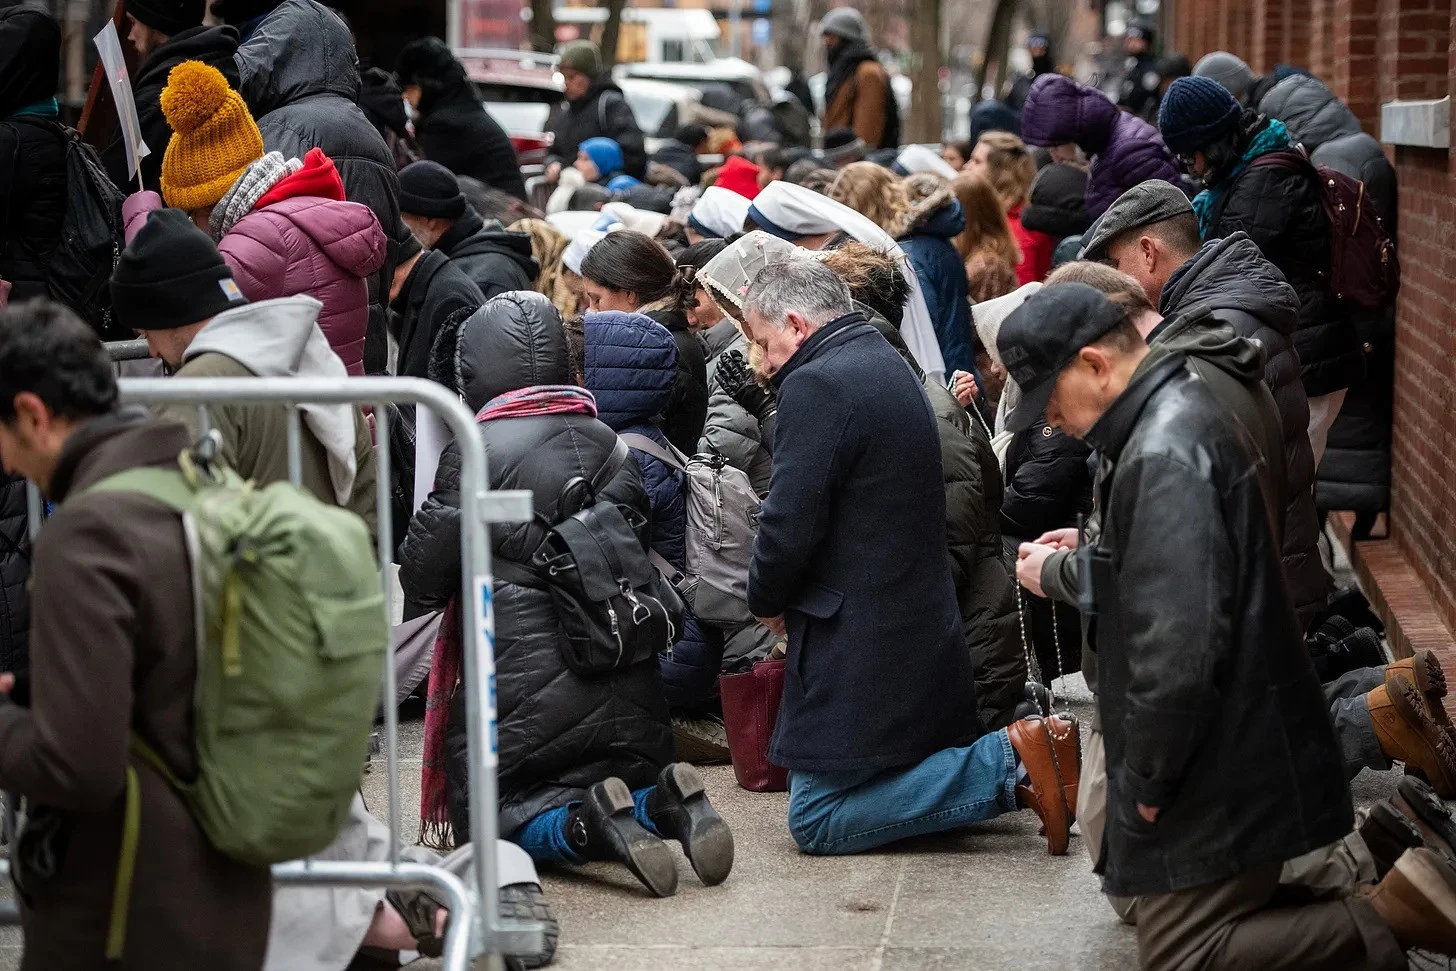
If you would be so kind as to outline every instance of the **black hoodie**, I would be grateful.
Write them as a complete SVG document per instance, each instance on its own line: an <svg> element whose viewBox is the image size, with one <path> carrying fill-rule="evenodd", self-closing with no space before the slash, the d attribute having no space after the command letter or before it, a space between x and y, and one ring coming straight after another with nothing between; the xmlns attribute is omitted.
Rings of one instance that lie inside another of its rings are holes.
<svg viewBox="0 0 1456 971"><path fill-rule="evenodd" d="M576 160L580 144L590 138L600 136L615 139L622 151L624 160L623 173L639 179L645 179L647 160L643 134L624 95L609 74L603 74L591 86L584 97L576 101L566 101L554 111L546 126L554 137L548 160L569 166Z"/></svg>
<svg viewBox="0 0 1456 971"><path fill-rule="evenodd" d="M524 233L507 231L494 221L488 223L468 205L465 212L437 242L434 247L449 257L451 262L478 286L486 300L508 291L531 290L540 267L532 252L530 235Z"/></svg>

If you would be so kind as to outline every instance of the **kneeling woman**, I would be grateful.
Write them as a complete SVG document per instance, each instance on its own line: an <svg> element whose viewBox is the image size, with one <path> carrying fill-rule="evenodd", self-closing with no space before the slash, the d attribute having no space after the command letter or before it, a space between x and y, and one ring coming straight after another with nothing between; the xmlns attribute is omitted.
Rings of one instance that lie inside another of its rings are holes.
<svg viewBox="0 0 1456 971"><path fill-rule="evenodd" d="M699 878L710 886L727 878L733 859L732 835L708 800L697 772L689 764L674 764L671 723L655 658L605 675L585 677L572 673L563 659L567 639L548 589L501 580L499 571L494 586L499 747L500 832L543 863L623 862L654 895L675 893L678 867L663 839L678 840ZM531 522L496 525L491 530L495 560L525 567L558 517L558 499L573 479L592 481L608 463L618 436L600 420L591 394L572 384L565 331L551 301L536 293L514 292L496 297L435 344L430 376L458 392L476 415L489 458L490 489L531 489L537 514ZM460 459L454 443L441 456L434 491L414 517L401 550L400 577L406 596L428 607L442 608L460 593ZM431 706L448 701L449 719L427 717L422 816L426 825L450 823L459 845L469 840L464 694L456 689L459 651L438 651L431 677ZM599 488L598 497L629 507L647 520L650 506L637 466L629 460ZM457 646L460 622L452 609L449 619Z"/></svg>

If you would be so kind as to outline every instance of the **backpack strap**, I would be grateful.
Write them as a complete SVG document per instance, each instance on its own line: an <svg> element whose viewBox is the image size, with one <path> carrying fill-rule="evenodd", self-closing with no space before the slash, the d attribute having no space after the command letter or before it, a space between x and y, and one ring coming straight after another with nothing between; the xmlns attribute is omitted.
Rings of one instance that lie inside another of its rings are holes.
<svg viewBox="0 0 1456 971"><path fill-rule="evenodd" d="M590 483L594 496L602 490L623 468L630 454L628 445L619 435L607 460L593 477Z"/></svg>
<svg viewBox="0 0 1456 971"><path fill-rule="evenodd" d="M131 492L141 494L164 504L179 512L185 512L191 508L195 494L194 489L180 470L174 467L135 467L112 475L86 487L79 494L106 492Z"/></svg>
<svg viewBox="0 0 1456 971"><path fill-rule="evenodd" d="M647 436L636 433L625 433L619 436L620 441L625 442L628 446L642 451L663 462L678 471L686 471L688 458L669 443L665 448Z"/></svg>
<svg viewBox="0 0 1456 971"><path fill-rule="evenodd" d="M106 957L108 961L118 961L123 957L127 928L127 922L139 842L141 815L139 779L135 767L129 763L127 767L122 837L107 934ZM156 770L174 790L183 791L184 785L156 752L136 731L131 732L131 753Z"/></svg>

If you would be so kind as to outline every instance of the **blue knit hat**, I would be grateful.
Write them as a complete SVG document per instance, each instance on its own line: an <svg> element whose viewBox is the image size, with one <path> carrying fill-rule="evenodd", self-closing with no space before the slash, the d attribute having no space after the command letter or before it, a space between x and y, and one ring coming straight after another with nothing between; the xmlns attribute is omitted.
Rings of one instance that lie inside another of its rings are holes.
<svg viewBox="0 0 1456 971"><path fill-rule="evenodd" d="M1158 114L1158 125L1165 143L1174 154L1185 155L1208 145L1237 128L1241 115L1240 105L1233 95L1218 82L1209 77L1189 76L1176 79L1164 95Z"/></svg>
<svg viewBox="0 0 1456 971"><path fill-rule="evenodd" d="M619 143L610 138L598 136L584 140L579 146L579 150L587 155L598 169L600 180L604 182L624 169L624 156Z"/></svg>

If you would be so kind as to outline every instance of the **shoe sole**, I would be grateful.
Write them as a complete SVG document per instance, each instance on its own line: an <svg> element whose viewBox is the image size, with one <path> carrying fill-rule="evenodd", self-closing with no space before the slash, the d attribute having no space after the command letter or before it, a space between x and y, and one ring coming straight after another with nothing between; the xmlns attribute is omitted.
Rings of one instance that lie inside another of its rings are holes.
<svg viewBox="0 0 1456 971"><path fill-rule="evenodd" d="M665 780L676 799L686 807L691 800L702 799L702 806L695 807L698 811L688 811L692 826L682 842L684 853L699 879L705 886L714 886L722 883L730 873L734 862L734 843L731 831L726 823L708 802L701 777L693 766L683 763L675 763L670 769Z"/></svg>
<svg viewBox="0 0 1456 971"><path fill-rule="evenodd" d="M669 897L675 894L678 881L676 862L669 848L660 838L649 832L634 817L635 804L632 793L620 779L611 778L592 787L597 790L604 808L621 824L623 815L631 825L625 827L631 835L624 839L624 863L643 885L657 897Z"/></svg>
<svg viewBox="0 0 1456 971"><path fill-rule="evenodd" d="M1435 848L1456 863L1456 821L1445 804L1428 784L1413 777L1402 777L1397 784L1397 794L1412 815L1444 841L1447 846Z"/></svg>
<svg viewBox="0 0 1456 971"><path fill-rule="evenodd" d="M543 927L543 948L534 954L514 955L524 969L540 968L550 964L556 952L560 931L559 923L551 914L543 892L539 886L532 884L513 884L501 888L499 893L500 915L503 919L525 923L540 923Z"/></svg>
<svg viewBox="0 0 1456 971"><path fill-rule="evenodd" d="M1411 669L1414 685L1421 694L1429 715L1436 723L1448 728L1452 728L1452 722L1445 708L1443 700L1449 692L1444 671L1434 653L1427 649L1416 652Z"/></svg>
<svg viewBox="0 0 1456 971"><path fill-rule="evenodd" d="M1398 677L1387 684L1387 692L1392 704L1404 722L1415 730L1414 734L1424 743L1425 752L1419 753L1423 758L1413 766L1426 775L1427 780L1442 798L1456 797L1456 746L1449 734L1426 715L1421 694L1410 681Z"/></svg>
<svg viewBox="0 0 1456 971"><path fill-rule="evenodd" d="M1439 913L1446 923L1446 934L1456 937L1456 890L1451 877L1430 857L1414 851L1408 851L1397 861L1395 868Z"/></svg>

